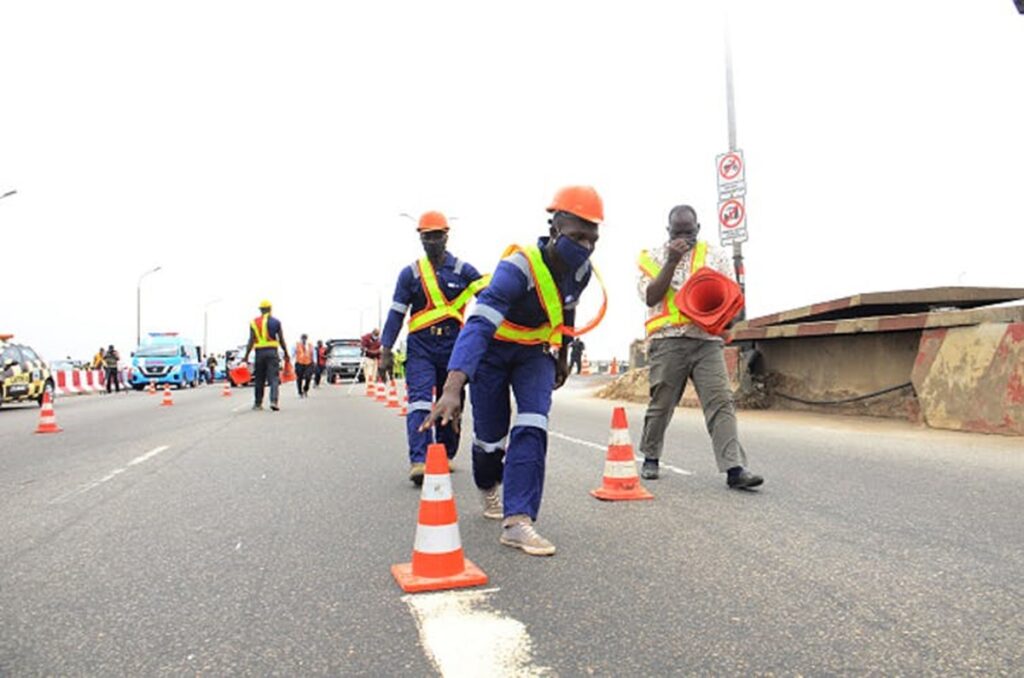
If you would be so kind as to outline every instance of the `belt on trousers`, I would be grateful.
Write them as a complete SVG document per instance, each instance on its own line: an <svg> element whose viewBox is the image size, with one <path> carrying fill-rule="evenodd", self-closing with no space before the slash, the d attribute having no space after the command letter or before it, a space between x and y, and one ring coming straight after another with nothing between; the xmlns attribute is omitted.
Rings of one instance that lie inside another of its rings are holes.
<svg viewBox="0 0 1024 678"><path fill-rule="evenodd" d="M458 330L452 326L444 325L434 325L426 328L426 332L431 336L454 336Z"/></svg>

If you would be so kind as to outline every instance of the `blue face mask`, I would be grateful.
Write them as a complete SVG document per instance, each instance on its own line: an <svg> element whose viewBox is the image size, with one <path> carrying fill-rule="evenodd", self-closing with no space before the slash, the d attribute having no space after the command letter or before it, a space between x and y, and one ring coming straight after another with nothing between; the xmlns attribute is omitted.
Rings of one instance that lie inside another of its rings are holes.
<svg viewBox="0 0 1024 678"><path fill-rule="evenodd" d="M559 233L556 237L554 245L555 251L561 260L567 265L570 270L574 271L585 264L591 255L592 250L580 244L574 240Z"/></svg>

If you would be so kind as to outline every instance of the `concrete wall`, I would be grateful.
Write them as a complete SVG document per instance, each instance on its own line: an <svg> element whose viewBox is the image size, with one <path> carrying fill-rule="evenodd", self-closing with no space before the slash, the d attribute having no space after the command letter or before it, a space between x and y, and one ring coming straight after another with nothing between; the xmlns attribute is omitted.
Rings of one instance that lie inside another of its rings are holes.
<svg viewBox="0 0 1024 678"><path fill-rule="evenodd" d="M918 352L921 331L908 331L845 335L804 336L754 342L762 357L754 368L765 380L773 407L875 416L917 419L919 415L912 389L908 387L900 391L857 403L838 405L810 405L786 400L782 394L810 401L832 401L862 395L909 382Z"/></svg>

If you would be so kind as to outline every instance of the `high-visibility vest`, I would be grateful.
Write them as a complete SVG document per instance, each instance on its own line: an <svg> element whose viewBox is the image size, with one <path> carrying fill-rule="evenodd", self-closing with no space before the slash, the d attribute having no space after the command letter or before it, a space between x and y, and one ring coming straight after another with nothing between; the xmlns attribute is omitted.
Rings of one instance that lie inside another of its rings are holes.
<svg viewBox="0 0 1024 678"><path fill-rule="evenodd" d="M447 300L438 283L434 269L428 257L424 256L417 262L421 283L427 302L424 308L410 317L408 327L409 333L415 333L450 318L458 321L461 325L464 321L465 308L472 296L477 293L489 283L490 275L484 276L471 283L452 301Z"/></svg>
<svg viewBox="0 0 1024 678"><path fill-rule="evenodd" d="M296 363L306 365L312 364L312 350L310 344L301 342L296 345Z"/></svg>
<svg viewBox="0 0 1024 678"><path fill-rule="evenodd" d="M531 245L524 248L513 244L503 253L503 258L515 253L522 253L528 261L539 302L549 321L537 327L526 327L504 320L498 328L495 337L499 340L527 345L548 344L561 347L564 328L564 313L560 294L551 274L544 262L539 247Z"/></svg>
<svg viewBox="0 0 1024 678"><path fill-rule="evenodd" d="M267 348L278 348L280 345L276 339L271 339L268 335L268 326L271 315L268 313L254 319L251 323L251 328L254 334L255 339L254 344L254 349Z"/></svg>
<svg viewBox="0 0 1024 678"><path fill-rule="evenodd" d="M676 305L674 300L677 290L670 286L662 302L663 312L648 319L645 324L647 337L667 326L682 326L691 322L689 318L682 313ZM660 274L662 267L653 260L647 250L642 250L639 256L638 264L642 272L653 280ZM690 272L690 276L705 264L707 245L706 241L698 241L693 251Z"/></svg>

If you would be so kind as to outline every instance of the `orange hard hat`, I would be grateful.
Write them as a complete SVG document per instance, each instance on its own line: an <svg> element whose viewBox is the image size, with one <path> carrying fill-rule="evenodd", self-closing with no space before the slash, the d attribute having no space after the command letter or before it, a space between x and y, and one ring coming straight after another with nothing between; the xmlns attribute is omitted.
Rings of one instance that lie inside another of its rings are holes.
<svg viewBox="0 0 1024 678"><path fill-rule="evenodd" d="M567 212L594 223L601 223L604 219L603 202L594 188L589 186L569 186L561 189L556 193L551 203L547 208L547 212Z"/></svg>
<svg viewBox="0 0 1024 678"><path fill-rule="evenodd" d="M422 214L419 220L417 230L420 232L440 230L448 230L449 227L448 222L444 214L438 211L429 211Z"/></svg>

